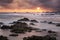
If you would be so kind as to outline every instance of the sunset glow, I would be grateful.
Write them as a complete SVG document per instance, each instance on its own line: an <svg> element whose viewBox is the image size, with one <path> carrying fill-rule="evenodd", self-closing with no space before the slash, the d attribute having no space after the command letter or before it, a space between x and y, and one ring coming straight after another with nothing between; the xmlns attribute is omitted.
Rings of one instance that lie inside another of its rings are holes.
<svg viewBox="0 0 60 40"><path fill-rule="evenodd" d="M43 9L39 7L38 7L34 9L0 9L0 12L52 12L54 10L49 10Z"/></svg>
<svg viewBox="0 0 60 40"><path fill-rule="evenodd" d="M53 11L57 12L55 11L60 11L60 3L59 5L60 1L58 0L0 0L0 12L55 12Z"/></svg>
<svg viewBox="0 0 60 40"><path fill-rule="evenodd" d="M37 7L37 10L40 10L40 7Z"/></svg>

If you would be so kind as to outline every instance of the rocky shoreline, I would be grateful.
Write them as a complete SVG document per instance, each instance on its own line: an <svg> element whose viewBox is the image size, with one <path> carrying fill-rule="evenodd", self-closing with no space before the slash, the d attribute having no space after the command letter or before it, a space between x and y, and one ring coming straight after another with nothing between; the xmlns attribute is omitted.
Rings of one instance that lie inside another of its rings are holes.
<svg viewBox="0 0 60 40"><path fill-rule="evenodd" d="M35 36L35 35L30 37L24 37L23 40L57 40L56 37L57 36L57 32L51 30L47 30L47 29L38 29L38 28L34 28L28 25L27 23L24 22L21 22L21 21L30 21L30 22L35 22L35 23L38 23L38 21L35 20L29 20L28 18L19 19L19 20L12 22L13 25L9 26L8 25L3 25L3 26L2 25L0 29L5 30L5 29L7 30L10 29L10 32L15 34L11 34L9 36L12 36L15 37L15 36L19 36L18 34L25 34L26 32L32 32L32 31L36 31L36 32L43 32L44 31L44 32L47 32L48 34L44 36ZM36 25L34 23L30 23L30 25ZM48 22L48 24L52 24L52 22ZM6 40L4 38L1 39ZM44 21L44 24L46 21ZM60 24L58 26L60 25ZM2 23L1 23L2 24ZM6 39L7 40L7 39Z"/></svg>

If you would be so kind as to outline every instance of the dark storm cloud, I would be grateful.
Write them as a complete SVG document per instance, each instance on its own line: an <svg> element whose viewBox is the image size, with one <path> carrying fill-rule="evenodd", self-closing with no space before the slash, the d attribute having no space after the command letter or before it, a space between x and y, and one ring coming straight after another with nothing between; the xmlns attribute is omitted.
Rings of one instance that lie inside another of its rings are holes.
<svg viewBox="0 0 60 40"><path fill-rule="evenodd" d="M11 3L13 1L11 0L0 0L0 3Z"/></svg>
<svg viewBox="0 0 60 40"><path fill-rule="evenodd" d="M12 3L13 0L0 0L0 6L4 7L8 7L9 4Z"/></svg>
<svg viewBox="0 0 60 40"><path fill-rule="evenodd" d="M27 8L36 7L40 7L38 6L42 7L41 6L48 9L51 8L56 10L60 10L60 0L0 0L0 7L3 6L1 7L13 8Z"/></svg>
<svg viewBox="0 0 60 40"><path fill-rule="evenodd" d="M39 3L43 4L41 5L47 8L51 8L56 10L60 10L60 0L39 0Z"/></svg>

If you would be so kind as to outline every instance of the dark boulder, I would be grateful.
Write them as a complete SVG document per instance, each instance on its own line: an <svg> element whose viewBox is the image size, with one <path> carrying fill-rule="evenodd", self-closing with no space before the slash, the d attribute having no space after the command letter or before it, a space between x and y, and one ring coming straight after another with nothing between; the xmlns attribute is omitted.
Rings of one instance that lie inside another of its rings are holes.
<svg viewBox="0 0 60 40"><path fill-rule="evenodd" d="M10 26L4 25L0 28L3 29L10 29Z"/></svg>
<svg viewBox="0 0 60 40"><path fill-rule="evenodd" d="M48 22L48 24L52 24L52 22Z"/></svg>
<svg viewBox="0 0 60 40"><path fill-rule="evenodd" d="M4 36L0 36L0 40L8 40L8 38Z"/></svg>
<svg viewBox="0 0 60 40"><path fill-rule="evenodd" d="M8 36L18 36L18 34L11 34Z"/></svg>
<svg viewBox="0 0 60 40"><path fill-rule="evenodd" d="M34 23L30 23L30 25L36 25Z"/></svg>
<svg viewBox="0 0 60 40"><path fill-rule="evenodd" d="M36 20L31 20L31 22L34 22L38 23L38 21Z"/></svg>
<svg viewBox="0 0 60 40"><path fill-rule="evenodd" d="M60 26L60 22L59 24L56 24L56 26Z"/></svg>
<svg viewBox="0 0 60 40"><path fill-rule="evenodd" d="M44 36L34 36L28 37L24 37L23 40L56 40L56 37L51 37L48 35Z"/></svg>
<svg viewBox="0 0 60 40"><path fill-rule="evenodd" d="M17 21L29 21L29 19L28 18L24 18L19 20Z"/></svg>

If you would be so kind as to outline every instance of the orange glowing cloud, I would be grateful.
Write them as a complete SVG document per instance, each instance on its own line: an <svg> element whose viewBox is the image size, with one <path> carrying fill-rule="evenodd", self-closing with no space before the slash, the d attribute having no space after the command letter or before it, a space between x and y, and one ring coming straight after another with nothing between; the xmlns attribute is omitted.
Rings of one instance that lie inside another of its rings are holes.
<svg viewBox="0 0 60 40"><path fill-rule="evenodd" d="M0 9L0 12L52 12L54 10L49 10L38 7L37 7L33 9Z"/></svg>
<svg viewBox="0 0 60 40"><path fill-rule="evenodd" d="M58 1L56 2L56 0L54 1L54 0L0 0L0 12L51 12L56 10L60 10L59 8L60 8L60 6L59 6L60 4L58 4ZM57 8L58 6L59 8ZM56 3L56 5L55 4ZM58 5L57 4L58 4Z"/></svg>

